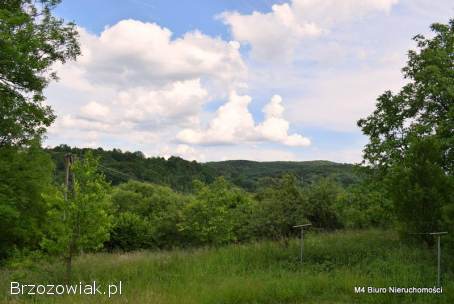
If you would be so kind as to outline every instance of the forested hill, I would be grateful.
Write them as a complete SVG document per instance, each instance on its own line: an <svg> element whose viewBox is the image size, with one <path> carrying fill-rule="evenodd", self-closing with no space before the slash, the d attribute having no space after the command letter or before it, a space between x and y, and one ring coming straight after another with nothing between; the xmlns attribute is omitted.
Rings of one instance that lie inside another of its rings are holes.
<svg viewBox="0 0 454 304"><path fill-rule="evenodd" d="M321 177L331 177L341 184L347 186L359 180L352 164L344 164L321 160L311 161L283 161L261 162L242 160L228 160L230 161L211 162L205 163L204 166L214 169L217 175L222 175L235 184L249 190L255 190L257 186L266 181L266 178L279 177L286 173L291 173L297 176L302 183L309 183L314 180Z"/></svg>
<svg viewBox="0 0 454 304"><path fill-rule="evenodd" d="M68 152L80 157L87 151L91 151L100 158L101 168L109 181L114 185L122 183L132 179L166 185L176 190L186 192L191 191L193 179L197 179L204 182L211 182L218 176L223 176L233 183L249 191L254 191L269 178L279 177L286 173L293 173L304 183L308 183L319 177L332 177L340 183L346 185L353 183L358 179L354 172L354 166L350 164L343 164L326 161L280 162L261 162L238 160L202 163L185 160L179 157L171 157L167 159L160 157L145 157L142 152L124 152L118 149L109 150L82 148L72 148L66 145L62 145L52 148L46 149L51 155L56 165L56 180L64 182L64 155Z"/></svg>

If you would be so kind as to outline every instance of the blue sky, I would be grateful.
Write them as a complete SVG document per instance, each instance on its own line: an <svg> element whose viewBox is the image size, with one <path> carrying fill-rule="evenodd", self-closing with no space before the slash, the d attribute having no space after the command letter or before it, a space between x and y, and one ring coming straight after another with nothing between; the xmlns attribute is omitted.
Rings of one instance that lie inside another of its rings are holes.
<svg viewBox="0 0 454 304"><path fill-rule="evenodd" d="M454 12L451 1L403 0L299 0L280 1L264 0L180 1L124 0L107 1L67 0L58 6L55 13L68 21L75 21L79 28L82 54L76 62L55 66L61 81L50 85L46 92L48 102L59 117L48 133L47 145L63 144L142 151L149 156L177 156L202 161L233 159L272 160L303 160L324 159L342 162L360 162L362 148L367 141L356 126L356 121L373 110L375 98L386 89L397 90L404 84L400 70L405 64L407 50L415 47L410 38L419 33L430 35L429 25L434 22L447 22Z"/></svg>

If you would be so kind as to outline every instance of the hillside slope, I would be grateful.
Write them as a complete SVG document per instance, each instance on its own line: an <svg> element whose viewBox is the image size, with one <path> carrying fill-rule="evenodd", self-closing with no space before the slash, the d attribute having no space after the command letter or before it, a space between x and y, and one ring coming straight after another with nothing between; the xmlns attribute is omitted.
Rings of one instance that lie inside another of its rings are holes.
<svg viewBox="0 0 454 304"><path fill-rule="evenodd" d="M85 152L90 151L100 158L101 168L109 181L114 185L122 183L131 179L165 185L169 186L177 191L188 192L192 190L192 181L196 179L209 183L219 176L223 176L236 185L250 191L254 191L269 178L277 178L287 173L295 174L303 183L308 183L320 177L332 177L343 185L350 185L359 179L354 171L354 165L323 161L283 162L279 161L273 162L261 162L242 160L236 160L202 163L185 160L179 157L171 157L167 159L160 157L145 157L142 152L130 152L117 149L110 150L70 147L66 145L61 145L56 147L47 149L56 164L56 180L63 182L64 178L64 155L69 152L81 158Z"/></svg>
<svg viewBox="0 0 454 304"><path fill-rule="evenodd" d="M321 177L332 177L341 184L345 186L356 182L358 178L354 171L354 166L350 164L344 164L321 160L313 161L303 161L299 162L287 161L261 162L242 160L228 160L230 161L210 162L203 164L214 170L217 175L222 175L235 184L253 192L259 186L261 182L266 182L266 178L275 178L280 177L284 174L289 173L296 175L302 183L309 183L314 180Z"/></svg>

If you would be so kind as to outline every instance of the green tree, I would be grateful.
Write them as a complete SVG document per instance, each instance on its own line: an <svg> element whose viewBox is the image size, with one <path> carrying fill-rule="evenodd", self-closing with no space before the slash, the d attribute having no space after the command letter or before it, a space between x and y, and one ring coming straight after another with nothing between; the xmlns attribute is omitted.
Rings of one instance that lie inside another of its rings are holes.
<svg viewBox="0 0 454 304"><path fill-rule="evenodd" d="M364 149L364 158L371 166L385 170L394 164L399 163L408 151L409 142L412 138L433 137L440 143L440 152L442 156L441 164L446 173L453 174L454 166L454 52L454 19L447 24L434 24L430 27L436 36L427 39L421 35L417 35L414 39L417 43L418 51L410 50L407 66L403 68L404 75L408 82L396 95L388 91L378 97L375 111L368 118L358 120L358 126L362 128L363 133L369 137L369 142Z"/></svg>
<svg viewBox="0 0 454 304"><path fill-rule="evenodd" d="M409 51L407 66L403 68L404 75L408 82L396 95L388 91L378 98L375 111L367 118L359 120L358 124L369 138L369 142L366 146L364 152L365 163L379 171L380 175L386 178L388 187L401 228L408 232L426 232L449 226L449 214L453 208L452 184L454 168L454 19L447 24L433 24L431 28L435 35L430 39L418 34L414 39L417 43L418 49Z"/></svg>
<svg viewBox="0 0 454 304"><path fill-rule="evenodd" d="M72 261L73 257L82 251L99 249L109 237L109 231L111 224L110 208L111 204L109 193L110 186L105 180L104 176L98 172L97 166L98 162L89 152L82 160L78 160L71 166L71 170L74 174L75 178L73 189L68 195L67 201L65 201L64 196L65 189L54 188L53 192L48 193L45 197L48 203L47 225L46 234L42 242L42 247L46 249L50 253L63 255L66 262L68 279L70 278Z"/></svg>
<svg viewBox="0 0 454 304"><path fill-rule="evenodd" d="M391 197L394 202L394 209L399 220L398 225L399 230L404 233L413 232L433 232L448 228L442 217L443 208L447 208L454 203L453 199L454 187L453 189L452 178L447 177L440 164L442 161L439 142L432 137L422 139L418 139L410 142L406 156L399 165L395 165L391 168L386 181ZM421 236L427 243L432 244L434 240L432 236Z"/></svg>
<svg viewBox="0 0 454 304"><path fill-rule="evenodd" d="M16 147L4 147L0 148L0 259L7 257L16 249L20 250L25 249L39 249L39 241L42 237L43 231L43 224L46 220L46 205L41 194L48 191L51 186L53 169L53 164L48 154L43 151L39 146L39 142L31 142L30 148Z"/></svg>
<svg viewBox="0 0 454 304"><path fill-rule="evenodd" d="M291 174L286 174L280 179L274 180L271 186L264 189L258 194L259 204L255 219L255 234L262 237L270 237L274 239L287 239L293 234L299 232L293 226L305 223L307 221L306 214L304 214L303 209L306 203L306 198L300 188L297 178Z"/></svg>
<svg viewBox="0 0 454 304"><path fill-rule="evenodd" d="M174 191L169 187L134 181L131 181L120 185L114 189L112 196L112 200L118 216L127 213L136 215L138 218L127 215L124 215L121 222L115 221L113 237L110 242L110 246L122 248L121 242L116 243L122 236L126 236L129 223L133 221L141 222L142 230L148 225L147 232L141 236L142 241L137 241L148 248L152 247L165 248L176 246L181 243L181 236L177 226L181 219L181 210L190 198Z"/></svg>
<svg viewBox="0 0 454 304"><path fill-rule="evenodd" d="M385 191L383 191L383 184L375 181L370 178L349 187L339 195L337 203L337 212L342 225L348 228L356 228L387 227L391 226L394 222L392 203Z"/></svg>
<svg viewBox="0 0 454 304"><path fill-rule="evenodd" d="M340 195L342 194L343 190L335 181L329 178L321 178L313 183L306 189L307 201L304 207L304 213L308 220L309 219L313 226L325 229L332 229L341 228L341 223L336 208L336 204Z"/></svg>
<svg viewBox="0 0 454 304"><path fill-rule="evenodd" d="M75 59L80 52L75 25L71 23L65 24L63 20L53 16L52 11L60 1L56 0L5 0L0 2L0 125L0 146L28 143L30 139L42 135L55 118L50 107L43 105L44 96L43 91L49 81L57 79L57 75L52 69L52 65L56 62L64 62L69 59Z"/></svg>
<svg viewBox="0 0 454 304"><path fill-rule="evenodd" d="M146 219L141 216L131 212L123 212L116 215L113 220L113 223L110 234L110 240L106 243L106 247L110 249L120 249L124 251L128 251L151 248L156 245L153 238L153 227Z"/></svg>
<svg viewBox="0 0 454 304"><path fill-rule="evenodd" d="M178 226L188 243L198 245L206 244L215 245L239 241L248 238L248 232L245 228L252 214L252 207L253 203L251 198L247 193L231 184L221 177L216 179L213 183L206 185L200 182L196 182L194 187L196 191L194 199L184 206L182 213L182 221Z"/></svg>

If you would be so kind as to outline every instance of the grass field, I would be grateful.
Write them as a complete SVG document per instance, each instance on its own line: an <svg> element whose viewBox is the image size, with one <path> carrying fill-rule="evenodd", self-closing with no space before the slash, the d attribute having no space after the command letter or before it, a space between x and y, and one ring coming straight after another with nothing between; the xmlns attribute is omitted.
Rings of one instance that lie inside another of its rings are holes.
<svg viewBox="0 0 454 304"><path fill-rule="evenodd" d="M74 267L74 282L90 282L94 280L101 284L122 281L123 295L109 298L105 296L8 296L10 280L24 283L56 284L64 282L64 269L61 263L40 263L32 267L20 268L5 268L0 271L0 303L211 303L410 303L454 303L454 282L452 273L444 273L443 294L355 294L353 286L397 287L433 287L436 280L435 252L431 249L424 249L402 244L394 233L379 231L323 233L308 233L305 245L305 260L302 266L299 262L299 240L292 240L288 246L278 242L263 242L241 245L233 245L220 248L209 248L155 252L139 252L120 254L109 254L105 253L84 255L76 259Z"/></svg>

